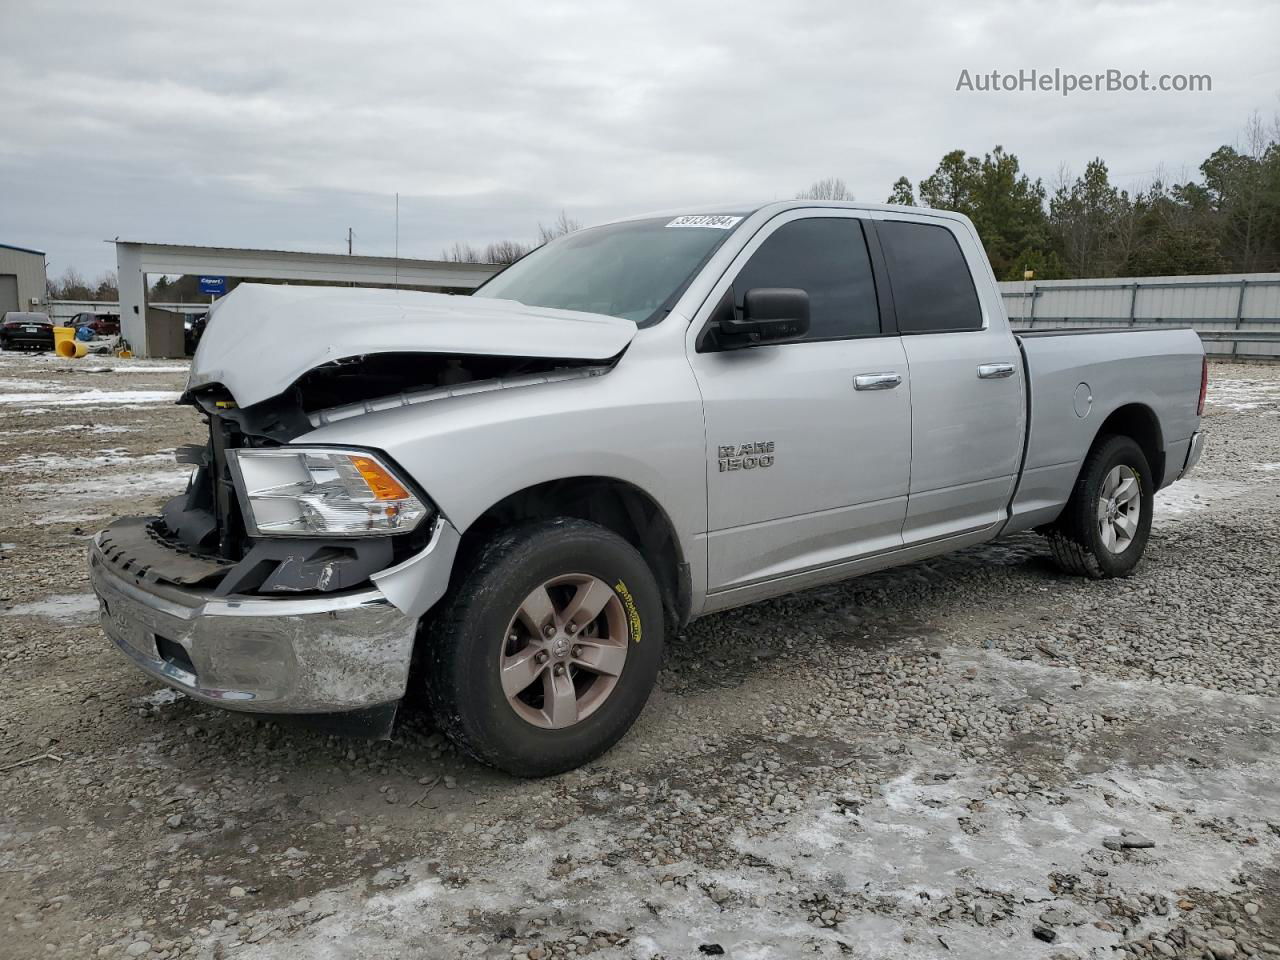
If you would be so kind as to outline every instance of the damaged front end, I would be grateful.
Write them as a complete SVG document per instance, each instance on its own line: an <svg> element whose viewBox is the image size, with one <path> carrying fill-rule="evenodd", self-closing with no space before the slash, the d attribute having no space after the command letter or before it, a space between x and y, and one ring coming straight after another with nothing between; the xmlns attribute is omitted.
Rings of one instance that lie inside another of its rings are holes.
<svg viewBox="0 0 1280 960"><path fill-rule="evenodd" d="M258 529L244 511L246 498L252 499L243 465L275 451L300 451L291 442L320 426L383 410L442 401L449 398L598 376L608 371L611 365L579 360L468 355L394 354L343 358L310 371L283 393L243 409L223 390L214 386L186 393L182 399L204 412L210 435L206 445L180 448L177 459L195 468L187 491L167 503L160 516L149 522L148 535L157 545L184 555L183 573L221 596L338 591L372 581L377 573L413 557L429 544L440 516L425 491L411 490L423 514L411 527L329 537L319 528L304 538L296 530ZM391 472L408 487L413 485L390 464ZM370 451L370 459L386 459L384 453Z"/></svg>
<svg viewBox="0 0 1280 960"><path fill-rule="evenodd" d="M243 412L221 393L206 391L186 398L206 414L209 442L179 450L179 459L194 468L185 492L166 503L159 516L121 519L98 535L90 551L90 576L100 600L104 630L145 671L197 699L238 710L319 716L332 726L371 736L387 736L404 693L420 616L442 594L458 536L424 496L387 485L386 473L362 477L357 467L385 470L376 454L345 451L339 456L352 464L345 477L331 467L337 452L302 452L282 441L309 428L305 416L286 403L271 403ZM335 535L309 535L314 524L336 511L354 531L337 526ZM257 455L253 468L270 476L247 489L237 458ZM319 482L304 484L289 479L309 463L320 464ZM384 531L363 515L413 521ZM379 493L410 496L414 512L402 511L403 499L381 504ZM257 508L272 519L255 518L247 493L261 494ZM352 489L366 493L363 514L353 508Z"/></svg>
<svg viewBox="0 0 1280 960"><path fill-rule="evenodd" d="M450 397L600 375L609 365L585 360L415 353L348 357L322 364L276 395L242 408L221 384L205 384L181 398L204 414L209 440L177 450L178 460L194 468L186 491L166 503L158 516L119 519L97 536L91 549L90 577L100 598L104 631L146 672L199 700L242 711L344 716L361 735L389 735L397 705L404 695L420 618L446 591L460 535L429 497L381 451L306 445L297 441L321 425L395 407L433 403Z"/></svg>
<svg viewBox="0 0 1280 960"><path fill-rule="evenodd" d="M610 368L635 336L635 324L615 317L527 306L510 301L395 290L243 284L213 307L181 401L198 409L207 421L208 441L179 450L179 460L194 468L188 487L156 516L122 519L99 534L90 549L90 573L106 634L144 671L199 700L243 711L357 717L360 733L385 736L406 689L420 619L446 592L460 536L429 496L381 450L306 444L301 439L326 424L395 407L432 403L467 394L598 375Z"/></svg>
<svg viewBox="0 0 1280 960"><path fill-rule="evenodd" d="M146 522L147 534L155 546L183 556L182 564L157 563L153 576L173 581L181 569L184 582L209 588L216 596L327 593L348 590L370 582L371 577L422 550L430 540L437 514L425 495L418 495L415 522L402 530L362 530L360 535L325 536L325 528L292 530L260 529L246 509L245 469L237 459L277 453L297 459L304 455L281 441L287 437L275 419L265 423L254 411L241 412L225 401L207 396L192 399L206 414L210 438L206 445L180 448L177 458L195 468L186 491L165 504L160 515ZM311 501L323 506L322 490Z"/></svg>

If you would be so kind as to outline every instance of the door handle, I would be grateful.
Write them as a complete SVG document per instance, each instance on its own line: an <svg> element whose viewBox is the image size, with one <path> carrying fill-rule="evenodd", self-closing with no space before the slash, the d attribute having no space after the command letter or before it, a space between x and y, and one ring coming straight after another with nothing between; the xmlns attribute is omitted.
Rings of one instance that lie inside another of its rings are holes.
<svg viewBox="0 0 1280 960"><path fill-rule="evenodd" d="M902 383L902 377L894 372L875 373L856 375L854 381L855 390L860 391L892 389Z"/></svg>
<svg viewBox="0 0 1280 960"><path fill-rule="evenodd" d="M988 363L979 365L977 369L977 376L981 379L1000 379L1012 376L1015 372L1015 366L1013 363L1001 362L996 363Z"/></svg>

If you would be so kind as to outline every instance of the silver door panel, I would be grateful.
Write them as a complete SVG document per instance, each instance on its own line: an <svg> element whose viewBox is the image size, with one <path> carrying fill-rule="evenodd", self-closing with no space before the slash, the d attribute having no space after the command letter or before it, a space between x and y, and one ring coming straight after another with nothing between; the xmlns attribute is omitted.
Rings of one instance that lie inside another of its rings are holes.
<svg viewBox="0 0 1280 960"><path fill-rule="evenodd" d="M909 541L928 540L951 536L972 530L985 529L1003 522L1006 518L1006 507L1013 492L1016 477L1008 476L951 486L922 493L912 493L908 504L906 524Z"/></svg>
<svg viewBox="0 0 1280 960"><path fill-rule="evenodd" d="M912 383L912 456L909 511L904 529L905 544L987 526L993 515L1004 514L1017 476L1025 434L1024 382L1016 343L1003 326L979 331L912 335L902 337L910 366ZM979 367L1003 369L1013 366L1012 375L981 377Z"/></svg>
<svg viewBox="0 0 1280 960"><path fill-rule="evenodd" d="M708 447L709 589L811 565L814 554L840 559L883 547L881 525L887 523L896 546L906 514L905 490L910 466L910 395L904 351L897 337L777 345L695 356L694 366L703 395ZM720 447L772 444L769 465L732 469L722 461ZM856 372L897 371L905 380L898 389L857 392L853 381ZM869 528L848 526L868 522Z"/></svg>
<svg viewBox="0 0 1280 960"><path fill-rule="evenodd" d="M992 533L985 529L938 540L926 541L880 553L844 561L769 580L763 580L732 589L728 589L709 594L701 612L706 614L830 583L837 582L972 546L990 539Z"/></svg>
<svg viewBox="0 0 1280 960"><path fill-rule="evenodd" d="M810 210L791 210L770 219L741 248L699 305L688 331L687 354L702 393L707 446L708 590L744 583L900 545L910 464L910 375L900 338L890 337L781 344L717 353L697 353L696 342L710 314L746 262L775 230L790 222L812 216L861 218L855 210L825 208ZM723 469L720 447L772 444L768 467ZM855 390L855 376L876 374L902 377L891 389Z"/></svg>
<svg viewBox="0 0 1280 960"><path fill-rule="evenodd" d="M891 550L901 545L901 531L906 499L902 497L795 517L787 517L715 532L709 535L709 553L717 580L711 589L732 589L755 581L772 579L799 571L840 562L852 557Z"/></svg>

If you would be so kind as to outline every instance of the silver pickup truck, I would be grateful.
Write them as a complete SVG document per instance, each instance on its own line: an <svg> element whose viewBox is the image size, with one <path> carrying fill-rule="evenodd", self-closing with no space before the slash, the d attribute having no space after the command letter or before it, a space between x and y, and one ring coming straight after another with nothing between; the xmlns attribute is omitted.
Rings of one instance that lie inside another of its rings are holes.
<svg viewBox="0 0 1280 960"><path fill-rule="evenodd" d="M106 633L141 669L197 700L247 712L339 714L370 735L386 735L407 692L424 691L444 731L474 757L517 775L546 775L572 768L608 750L638 717L657 677L664 639L694 617L951 551L1031 528L1044 533L1062 569L1091 577L1125 576L1138 564L1148 539L1155 491L1183 476L1199 459L1206 370L1200 339L1190 330L1012 334L974 226L958 214L912 208L799 201L620 220L553 240L495 276L469 297L407 291L244 285L216 305L181 400L203 412L210 440L178 452L194 468L188 488L157 516L120 519L97 536L88 559Z"/></svg>

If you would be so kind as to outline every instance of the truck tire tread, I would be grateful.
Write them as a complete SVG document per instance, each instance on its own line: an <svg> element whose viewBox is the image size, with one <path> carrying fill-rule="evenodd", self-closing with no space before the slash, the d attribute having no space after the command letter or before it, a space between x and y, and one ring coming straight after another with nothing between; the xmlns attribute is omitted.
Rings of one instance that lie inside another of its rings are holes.
<svg viewBox="0 0 1280 960"><path fill-rule="evenodd" d="M465 735L460 717L455 710L441 708L446 698L440 683L445 671L445 663L453 657L467 611L466 592L460 588L464 584L455 584L437 608L426 629L425 675L428 699L433 708L434 720L448 739L473 760L485 762L484 758ZM473 565L462 583L487 580L495 568L519 540L520 526L506 530L488 541L473 559Z"/></svg>
<svg viewBox="0 0 1280 960"><path fill-rule="evenodd" d="M1145 455L1133 438L1116 433L1098 437L1086 457L1071 495L1060 517L1046 532L1051 554L1056 565L1065 573L1096 579L1129 576L1144 552L1150 527L1153 495L1151 472ZM1142 508L1139 531L1132 547L1121 554L1110 554L1101 545L1095 522L1095 494L1105 475L1119 461L1134 467L1142 486Z"/></svg>
<svg viewBox="0 0 1280 960"><path fill-rule="evenodd" d="M1074 575L1100 579L1103 575L1100 565L1091 552L1061 528L1055 528L1048 533L1048 541L1055 562L1062 571Z"/></svg>
<svg viewBox="0 0 1280 960"><path fill-rule="evenodd" d="M516 776L531 777L547 776L577 767L605 752L626 733L643 707L654 684L660 663L664 628L661 594L648 564L633 546L605 527L578 519L560 518L517 525L497 532L473 553L464 571L428 619L422 640L426 694L440 730L467 756ZM571 737L575 742L561 746L545 732L519 721L503 698L477 695L475 685L468 686L488 650L479 634L481 622L512 603L512 597L501 598L523 567L568 541L584 555L593 553L626 580L644 624L644 643L632 645L618 686L599 709L578 725L554 733L564 733L591 724L591 736Z"/></svg>

